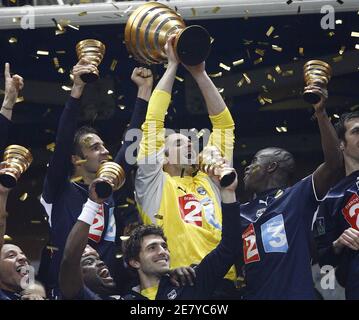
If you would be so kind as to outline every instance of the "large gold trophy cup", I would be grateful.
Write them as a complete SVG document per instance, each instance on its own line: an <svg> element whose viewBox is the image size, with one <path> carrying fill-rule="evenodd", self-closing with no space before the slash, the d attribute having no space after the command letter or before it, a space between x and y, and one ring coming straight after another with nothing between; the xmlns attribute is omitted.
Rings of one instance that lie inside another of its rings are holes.
<svg viewBox="0 0 359 320"><path fill-rule="evenodd" d="M18 180L22 174L26 171L32 162L33 158L29 150L24 147L17 145L10 145L5 149L4 154L4 161L0 163L0 168L1 172L0 177L0 182L4 187L8 188L12 188L16 185Z"/></svg>
<svg viewBox="0 0 359 320"><path fill-rule="evenodd" d="M121 188L125 181L125 173L122 167L118 164L114 162L109 161L102 164L96 173L96 177L106 178L110 183L104 181L97 183L95 188L97 195L101 198L106 198L110 196L112 192L117 190Z"/></svg>
<svg viewBox="0 0 359 320"><path fill-rule="evenodd" d="M97 40L93 39L86 39L77 43L76 47L76 51L78 59L85 58L90 61L90 63L97 67L101 63L105 53L105 45L101 42ZM81 78L84 82L88 83L96 81L100 77L97 71L92 73L82 74Z"/></svg>
<svg viewBox="0 0 359 320"><path fill-rule="evenodd" d="M219 177L221 187L226 187L232 184L236 178L236 174L234 169L228 166L225 161L217 147L213 146L209 146L204 148L202 152L199 155L199 169L203 172L212 174L215 176Z"/></svg>
<svg viewBox="0 0 359 320"><path fill-rule="evenodd" d="M158 64L166 62L167 58L164 49L165 43L170 35L176 34L175 44L174 45L175 51L180 61L187 65L197 65L206 59L210 50L211 42L209 34L203 27L196 25L186 27L185 23L180 15L170 8L162 4L155 2L148 2L135 10L130 16L127 22L125 30L125 41L127 49L134 57L137 61L147 64Z"/></svg>
<svg viewBox="0 0 359 320"><path fill-rule="evenodd" d="M318 60L313 60L306 62L303 69L304 73L304 80L307 87L311 87L304 90L303 96L304 100L311 104L315 104L319 103L322 97L322 93L318 90L312 87L318 87L326 90L327 86L332 75L332 70L329 64L325 62Z"/></svg>

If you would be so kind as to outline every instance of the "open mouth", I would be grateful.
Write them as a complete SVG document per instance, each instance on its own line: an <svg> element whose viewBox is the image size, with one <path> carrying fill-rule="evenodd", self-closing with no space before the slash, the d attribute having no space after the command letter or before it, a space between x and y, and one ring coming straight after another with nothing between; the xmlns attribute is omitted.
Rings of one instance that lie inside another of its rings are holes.
<svg viewBox="0 0 359 320"><path fill-rule="evenodd" d="M29 274L29 269L27 265L20 265L16 268L16 272L22 277L25 276Z"/></svg>

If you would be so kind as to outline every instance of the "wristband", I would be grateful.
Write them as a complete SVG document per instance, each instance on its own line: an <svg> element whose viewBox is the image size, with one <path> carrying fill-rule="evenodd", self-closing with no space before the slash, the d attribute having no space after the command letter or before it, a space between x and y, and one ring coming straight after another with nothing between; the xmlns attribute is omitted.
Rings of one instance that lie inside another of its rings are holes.
<svg viewBox="0 0 359 320"><path fill-rule="evenodd" d="M78 218L78 220L82 221L91 226L93 223L95 217L99 209L102 205L95 202L89 199L88 199L84 206L80 215Z"/></svg>

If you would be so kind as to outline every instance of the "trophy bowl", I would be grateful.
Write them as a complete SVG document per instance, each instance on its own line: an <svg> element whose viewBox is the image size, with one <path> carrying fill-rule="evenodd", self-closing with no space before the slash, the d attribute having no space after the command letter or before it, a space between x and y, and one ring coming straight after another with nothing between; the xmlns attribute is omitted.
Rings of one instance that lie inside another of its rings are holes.
<svg viewBox="0 0 359 320"><path fill-rule="evenodd" d="M221 187L226 187L230 185L235 181L236 177L235 170L227 165L218 148L214 146L206 146L203 150L199 155L199 169L203 172L207 174L212 174L218 177L220 182Z"/></svg>
<svg viewBox="0 0 359 320"><path fill-rule="evenodd" d="M101 198L106 198L110 196L112 192L117 190L121 188L125 181L125 172L121 166L114 162L109 161L102 164L96 173L96 177L106 178L110 182L104 181L98 182L95 187L97 195Z"/></svg>
<svg viewBox="0 0 359 320"><path fill-rule="evenodd" d="M97 67L102 62L105 52L105 48L106 48L104 44L98 40L92 39L86 39L77 43L76 47L76 51L78 59L85 58L90 61L91 64ZM86 83L94 82L99 78L99 74L97 70L97 72L87 73L80 76L82 80Z"/></svg>
<svg viewBox="0 0 359 320"><path fill-rule="evenodd" d="M322 93L317 89L313 88L314 87L318 87L322 89L326 89L332 75L332 69L328 63L318 60L310 60L303 66L304 79L306 87L312 87L312 88L305 88L303 95L303 99L307 102L311 104L315 104L319 103L322 97Z"/></svg>
<svg viewBox="0 0 359 320"><path fill-rule="evenodd" d="M8 188L12 188L16 186L17 182L20 177L28 168L32 162L33 158L29 150L24 147L17 145L10 145L5 149L3 158L5 159L0 164L0 170L2 171L0 175L0 182L4 187Z"/></svg>
<svg viewBox="0 0 359 320"><path fill-rule="evenodd" d="M142 63L149 64L160 64L167 61L167 57L164 48L167 40L172 34L176 34L174 46L176 54L181 62L187 65L196 65L204 61L207 57L209 53L211 45L211 40L207 30L200 26L196 25L187 27L179 14L167 6L163 4L155 2L148 2L137 8L130 16L126 24L125 31L125 42L128 52L137 60Z"/></svg>

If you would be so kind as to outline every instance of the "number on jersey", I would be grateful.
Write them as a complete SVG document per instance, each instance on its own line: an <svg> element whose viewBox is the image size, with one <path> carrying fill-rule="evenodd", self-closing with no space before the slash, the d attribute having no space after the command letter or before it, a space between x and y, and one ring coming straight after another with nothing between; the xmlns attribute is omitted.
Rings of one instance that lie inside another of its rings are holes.
<svg viewBox="0 0 359 320"><path fill-rule="evenodd" d="M359 198L357 194L353 194L353 195L349 200L345 207L342 210L343 215L346 220L351 226L353 228L359 231Z"/></svg>
<svg viewBox="0 0 359 320"><path fill-rule="evenodd" d="M272 218L261 225L261 233L264 250L266 253L273 252L282 252L284 253L288 251L288 245L285 228L284 223L283 215L281 214Z"/></svg>
<svg viewBox="0 0 359 320"><path fill-rule="evenodd" d="M256 242L256 236L253 224L252 222L248 227L243 233L242 235L243 243L243 251L245 265L253 262L260 261L260 257Z"/></svg>

